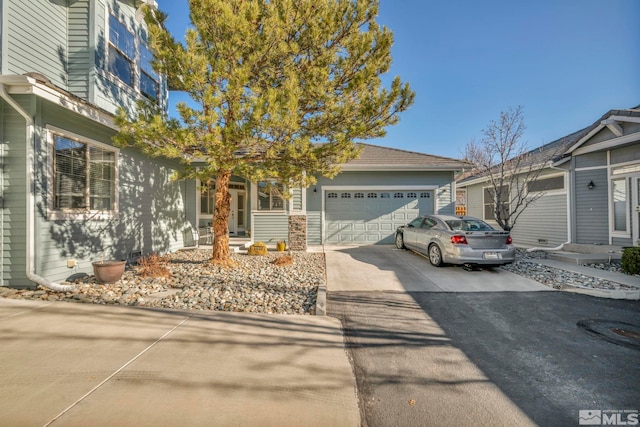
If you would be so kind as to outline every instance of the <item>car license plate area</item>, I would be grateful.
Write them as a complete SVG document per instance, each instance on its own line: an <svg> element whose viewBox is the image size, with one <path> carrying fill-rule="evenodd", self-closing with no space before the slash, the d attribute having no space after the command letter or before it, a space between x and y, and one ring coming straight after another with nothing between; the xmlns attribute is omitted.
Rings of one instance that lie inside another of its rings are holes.
<svg viewBox="0 0 640 427"><path fill-rule="evenodd" d="M496 252L484 252L483 254L483 258L487 260L494 260L501 259L501 254Z"/></svg>

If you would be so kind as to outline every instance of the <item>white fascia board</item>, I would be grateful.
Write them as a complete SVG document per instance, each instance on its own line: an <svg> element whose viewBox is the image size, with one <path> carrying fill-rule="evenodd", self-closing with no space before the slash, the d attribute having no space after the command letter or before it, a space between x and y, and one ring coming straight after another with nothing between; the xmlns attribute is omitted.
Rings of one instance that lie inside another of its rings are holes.
<svg viewBox="0 0 640 427"><path fill-rule="evenodd" d="M389 166L381 165L377 166L365 165L350 165L346 164L341 167L341 171L370 171L374 172L379 171L427 171L425 172L434 171L434 172L449 171L454 172L463 170L463 167L456 167L444 166L440 167L434 166L430 167L426 166L398 165L387 165Z"/></svg>
<svg viewBox="0 0 640 427"><path fill-rule="evenodd" d="M573 145L568 149L566 150L564 154L570 154L579 147L599 132L606 126L602 124L599 124L599 125L579 140Z"/></svg>
<svg viewBox="0 0 640 427"><path fill-rule="evenodd" d="M564 154L571 154L599 132L604 128L612 125L619 122L640 123L640 117L636 117L624 116L613 115L601 121L599 125L568 149ZM618 138L623 137L623 135L618 135L614 129L610 129ZM578 154L584 154L583 152Z"/></svg>
<svg viewBox="0 0 640 427"><path fill-rule="evenodd" d="M636 132L631 134L615 138L602 142L584 147L576 149L573 153L575 155L587 154L592 152L608 150L616 147L622 145L634 142L640 142L640 132Z"/></svg>
<svg viewBox="0 0 640 427"><path fill-rule="evenodd" d="M81 115L110 128L118 131L118 128L114 122L113 116L72 98L48 86L37 83L35 79L25 76L0 76L0 83L4 83L7 87L7 91L11 94L18 95L23 94L34 95L51 102L77 114Z"/></svg>

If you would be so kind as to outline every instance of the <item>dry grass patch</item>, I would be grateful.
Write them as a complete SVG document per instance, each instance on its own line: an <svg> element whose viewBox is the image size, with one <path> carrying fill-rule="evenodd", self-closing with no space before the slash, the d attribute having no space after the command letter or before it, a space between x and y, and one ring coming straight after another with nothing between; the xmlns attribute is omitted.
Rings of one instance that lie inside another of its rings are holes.
<svg viewBox="0 0 640 427"><path fill-rule="evenodd" d="M171 277L172 275L167 266L169 262L169 258L164 256L160 256L155 253L142 257L138 261L138 266L137 271L139 276L144 277L158 278L161 277Z"/></svg>

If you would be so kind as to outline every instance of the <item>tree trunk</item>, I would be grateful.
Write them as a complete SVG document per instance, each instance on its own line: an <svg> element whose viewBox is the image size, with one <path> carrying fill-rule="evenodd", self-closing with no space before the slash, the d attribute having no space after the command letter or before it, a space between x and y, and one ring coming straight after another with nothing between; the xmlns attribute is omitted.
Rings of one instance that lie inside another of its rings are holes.
<svg viewBox="0 0 640 427"><path fill-rule="evenodd" d="M229 265L230 261L228 223L231 207L231 196L229 190L229 184L231 173L226 171L220 171L216 178L216 183L215 206L213 222L213 232L214 236L213 245L212 263L224 265Z"/></svg>

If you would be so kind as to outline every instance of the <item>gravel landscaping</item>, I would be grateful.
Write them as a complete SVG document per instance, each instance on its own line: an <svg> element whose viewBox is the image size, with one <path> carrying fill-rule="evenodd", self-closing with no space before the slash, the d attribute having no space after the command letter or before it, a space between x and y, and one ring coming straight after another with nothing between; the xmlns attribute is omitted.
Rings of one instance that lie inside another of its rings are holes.
<svg viewBox="0 0 640 427"><path fill-rule="evenodd" d="M78 286L74 291L62 293L41 288L34 290L18 290L0 287L0 297L20 299L37 299L49 301L59 301L184 309L280 314L314 314L318 286L325 283L325 262L323 253L292 253L293 261L291 265L278 266L272 263L285 254L270 253L264 257L235 253L231 256L238 266L231 268L221 268L210 264L211 250L184 250L167 255L166 266L171 273L171 277L144 278L137 274L137 266L127 270L121 280L113 284L98 284L93 276L86 276L73 282Z"/></svg>
<svg viewBox="0 0 640 427"><path fill-rule="evenodd" d="M557 289L561 289L563 285L567 285L599 289L616 290L636 290L636 288L607 280L550 267L536 263L534 259L540 259L545 257L544 252L540 251L528 252L522 249L517 249L516 262L502 267L500 267L506 270L537 281L547 286ZM617 272L621 271L620 264L614 263L609 264L594 264L584 265L592 268Z"/></svg>
<svg viewBox="0 0 640 427"><path fill-rule="evenodd" d="M55 292L43 288L23 290L0 287L0 297L18 299L38 299L46 301L62 301L101 304L110 304L178 309L208 310L278 314L315 314L315 309L318 286L325 284L325 264L324 253L291 252L294 262L290 265L276 265L277 261L283 261L283 253L270 253L265 256L253 256L235 252L231 256L238 266L231 268L221 268L210 264L211 249L178 251L164 257L166 267L171 274L167 277L141 277L139 266L128 268L121 280L113 284L98 284L93 276L86 276L75 280L76 290L69 292ZM601 289L633 290L637 289L621 284L538 264L534 260L545 256L542 252L529 253L519 249L516 262L501 268L532 279L556 289L569 285ZM591 266L616 272L616 264L604 264Z"/></svg>

